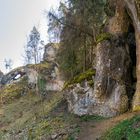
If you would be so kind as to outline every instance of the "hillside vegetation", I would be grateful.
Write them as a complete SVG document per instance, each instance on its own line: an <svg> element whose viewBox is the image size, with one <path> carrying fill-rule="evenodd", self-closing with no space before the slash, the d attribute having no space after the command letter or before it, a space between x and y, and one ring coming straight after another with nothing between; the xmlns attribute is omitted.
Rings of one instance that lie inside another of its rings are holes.
<svg viewBox="0 0 140 140"><path fill-rule="evenodd" d="M6 74L0 73L0 140L114 140L140 140L140 53L140 0L65 0L60 2L57 10L52 9L46 14L48 19L48 37L49 43L45 45L41 38L38 29L34 26L27 39L27 44L25 47L25 60L27 65L13 70ZM43 44L44 46L44 55L41 57ZM10 64L7 66L10 68Z"/></svg>

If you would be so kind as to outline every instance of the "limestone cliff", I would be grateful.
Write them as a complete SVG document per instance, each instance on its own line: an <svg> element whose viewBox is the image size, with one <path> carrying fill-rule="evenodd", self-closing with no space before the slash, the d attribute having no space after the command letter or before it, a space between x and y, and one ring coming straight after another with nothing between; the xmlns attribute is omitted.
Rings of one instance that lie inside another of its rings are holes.
<svg viewBox="0 0 140 140"><path fill-rule="evenodd" d="M103 116L115 116L120 114L132 108L131 107L133 101L133 110L139 110L139 77L139 42L140 38L139 33L139 6L139 2L137 1L117 0L115 6L112 7L115 8L115 15L109 19L103 30L104 30L104 33L98 36L96 40L97 41L96 50L96 62L95 66L96 72L95 76L93 80L94 84L91 88L83 81L85 84L81 86L81 83L74 85L66 90L69 109L72 112L79 115L90 114L97 114ZM110 1L111 5L114 5L112 0ZM135 76L135 70L138 73ZM136 88L136 93L134 92Z"/></svg>

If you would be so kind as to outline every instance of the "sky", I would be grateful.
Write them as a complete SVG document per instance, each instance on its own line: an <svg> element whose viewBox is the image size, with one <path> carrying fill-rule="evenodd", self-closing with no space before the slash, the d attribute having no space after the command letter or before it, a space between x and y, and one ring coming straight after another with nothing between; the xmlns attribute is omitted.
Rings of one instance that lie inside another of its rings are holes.
<svg viewBox="0 0 140 140"><path fill-rule="evenodd" d="M14 68L23 65L23 56L22 58L24 45L26 44L26 39L35 24L37 27L41 34L42 39L46 42L47 40L47 22L46 18L44 14L44 10L50 11L48 10L53 7L56 8L58 5L60 0L0 0L0 70L4 72L6 72L4 64L4 59L11 59L13 60L13 64L12 68Z"/></svg>

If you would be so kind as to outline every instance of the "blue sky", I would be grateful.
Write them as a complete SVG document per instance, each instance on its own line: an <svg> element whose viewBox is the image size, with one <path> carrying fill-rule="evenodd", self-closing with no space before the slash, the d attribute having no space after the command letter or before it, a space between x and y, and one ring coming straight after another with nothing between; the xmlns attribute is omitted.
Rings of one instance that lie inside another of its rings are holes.
<svg viewBox="0 0 140 140"><path fill-rule="evenodd" d="M4 64L4 60L5 58L9 59L10 58L12 59L14 63L13 68L14 68L23 64L22 56L23 52L23 47L26 43L26 36L27 36L34 25L37 26L42 34L42 38L47 41L47 25L45 17L43 14L44 10L48 10L52 7L56 7L58 5L59 1L60 0L0 0L0 70L5 71Z"/></svg>

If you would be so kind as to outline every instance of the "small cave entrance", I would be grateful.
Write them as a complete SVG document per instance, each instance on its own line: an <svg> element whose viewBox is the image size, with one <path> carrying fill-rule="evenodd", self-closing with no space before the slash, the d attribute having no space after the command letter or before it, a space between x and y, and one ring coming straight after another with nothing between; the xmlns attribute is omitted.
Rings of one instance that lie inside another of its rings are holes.
<svg viewBox="0 0 140 140"><path fill-rule="evenodd" d="M128 29L127 38L127 43L129 47L129 53L131 62L130 63L130 71L129 69L130 75L130 85L128 89L129 90L128 92L129 104L129 108L131 108L132 104L132 100L135 92L136 90L137 77L136 76L136 60L137 62L136 57L136 45L135 34L135 30L133 24L130 24Z"/></svg>

